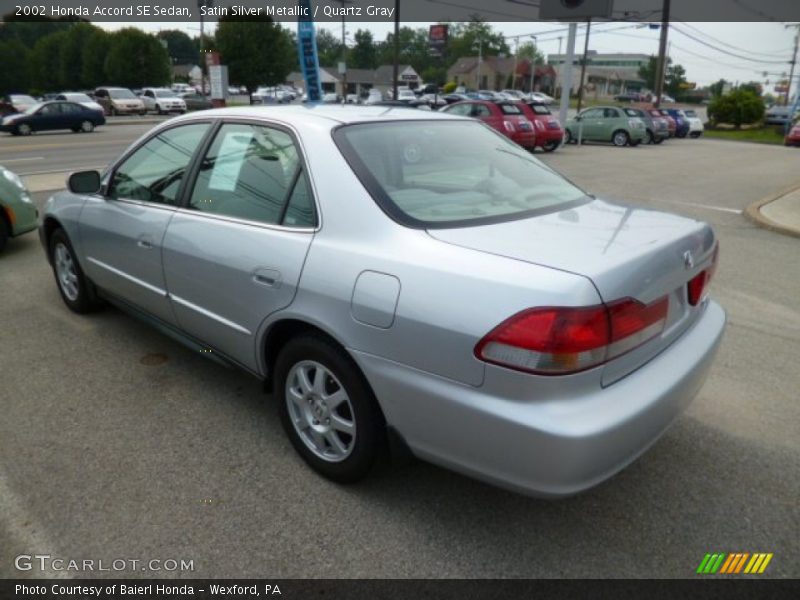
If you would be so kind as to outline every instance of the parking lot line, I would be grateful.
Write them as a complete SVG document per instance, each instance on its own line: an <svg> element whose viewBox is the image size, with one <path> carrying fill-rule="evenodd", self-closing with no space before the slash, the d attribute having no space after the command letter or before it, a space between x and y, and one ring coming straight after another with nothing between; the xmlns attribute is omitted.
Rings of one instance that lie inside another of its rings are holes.
<svg viewBox="0 0 800 600"><path fill-rule="evenodd" d="M739 209L735 209L723 207L701 204L689 202L666 200L661 200L661 201L669 204L673 204L687 206L704 209L735 214L742 214L743 210Z"/></svg>
<svg viewBox="0 0 800 600"><path fill-rule="evenodd" d="M3 159L3 163L6 164L19 162L36 161L41 160L45 160L45 157L26 157L28 158L7 159Z"/></svg>

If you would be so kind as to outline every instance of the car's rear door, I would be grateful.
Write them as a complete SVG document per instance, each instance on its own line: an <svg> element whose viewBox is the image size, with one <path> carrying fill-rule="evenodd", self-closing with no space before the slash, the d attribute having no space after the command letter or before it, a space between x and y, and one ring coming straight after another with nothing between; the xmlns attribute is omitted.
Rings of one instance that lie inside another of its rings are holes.
<svg viewBox="0 0 800 600"><path fill-rule="evenodd" d="M181 329L249 369L257 372L255 340L259 327L268 315L289 305L294 298L303 265L317 225L317 215L306 167L294 136L284 128L240 120L221 124L195 168L194 183L184 203L170 223L164 241L164 272L173 308Z"/></svg>
<svg viewBox="0 0 800 600"><path fill-rule="evenodd" d="M167 227L175 212L193 156L211 127L211 121L179 125L159 131L125 156L112 172L103 193L88 197L80 216L80 236L84 267L89 277L101 288L170 324L175 321L169 300L162 265L162 244Z"/></svg>

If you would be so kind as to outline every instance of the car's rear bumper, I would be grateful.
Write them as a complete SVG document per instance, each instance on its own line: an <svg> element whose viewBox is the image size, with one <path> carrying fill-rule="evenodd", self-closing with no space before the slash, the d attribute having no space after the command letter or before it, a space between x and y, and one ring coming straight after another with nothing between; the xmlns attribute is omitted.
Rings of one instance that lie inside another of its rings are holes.
<svg viewBox="0 0 800 600"><path fill-rule="evenodd" d="M511 139L518 144L526 148L534 148L537 144L537 134L533 131L518 131L512 134Z"/></svg>
<svg viewBox="0 0 800 600"><path fill-rule="evenodd" d="M564 137L564 133L563 129L546 129L544 130L538 130L536 137L536 142L537 146L542 146L549 142L561 142Z"/></svg>
<svg viewBox="0 0 800 600"><path fill-rule="evenodd" d="M537 378L487 365L484 385L478 388L448 380L373 356L353 351L382 405L388 424L402 435L410 448L419 457L504 487L532 495L557 497L574 494L599 484L629 464L654 443L690 402L704 382L725 328L725 311L715 302L709 302L699 320L675 343L643 367L610 386L573 389L566 377L562 391L544 396L535 384ZM520 388L520 377L529 377L530 385ZM525 390L526 399L518 396L518 390Z"/></svg>

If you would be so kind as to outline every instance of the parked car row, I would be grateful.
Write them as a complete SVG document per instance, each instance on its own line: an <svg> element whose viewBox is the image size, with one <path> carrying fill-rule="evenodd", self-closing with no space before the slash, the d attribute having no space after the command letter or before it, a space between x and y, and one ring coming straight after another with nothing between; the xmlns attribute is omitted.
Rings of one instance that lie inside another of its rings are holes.
<svg viewBox="0 0 800 600"><path fill-rule="evenodd" d="M636 146L643 142L650 144L659 144L671 137L684 138L688 136L695 138L700 137L705 129L703 123L694 110L651 108L641 108L630 106L595 106L586 109L565 123L565 142L572 143L585 140L590 141L609 142L617 146Z"/></svg>

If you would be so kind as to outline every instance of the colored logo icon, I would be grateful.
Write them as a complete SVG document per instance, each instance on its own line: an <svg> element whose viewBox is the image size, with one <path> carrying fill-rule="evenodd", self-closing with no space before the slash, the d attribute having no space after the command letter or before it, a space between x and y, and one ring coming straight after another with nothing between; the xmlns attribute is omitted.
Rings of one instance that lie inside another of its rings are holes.
<svg viewBox="0 0 800 600"><path fill-rule="evenodd" d="M707 553L696 570L696 574L763 574L773 557L773 553L748 553Z"/></svg>

